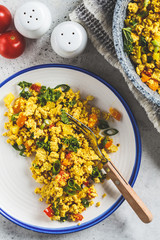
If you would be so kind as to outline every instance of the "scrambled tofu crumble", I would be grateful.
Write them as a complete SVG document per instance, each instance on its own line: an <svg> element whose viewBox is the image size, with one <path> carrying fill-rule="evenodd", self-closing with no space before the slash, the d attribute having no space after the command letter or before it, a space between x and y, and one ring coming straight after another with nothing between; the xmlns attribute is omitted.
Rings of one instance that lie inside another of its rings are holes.
<svg viewBox="0 0 160 240"><path fill-rule="evenodd" d="M123 28L124 50L130 57L136 68L136 72L140 77L143 82L148 85L151 90L156 91L160 94L160 0L134 0L128 4L127 15L125 21L125 28Z"/></svg>
<svg viewBox="0 0 160 240"><path fill-rule="evenodd" d="M45 201L48 206L44 211L48 217L52 220L64 221L68 220L73 221L81 221L83 218L82 214L89 206L93 205L93 200L97 195L94 183L103 183L106 176L102 169L105 161L100 160L85 137L68 118L66 113L69 113L92 129L97 136L99 145L105 157L110 161L108 153L117 151L118 147L114 145L111 136L119 132L115 129L109 128L108 121L111 117L120 120L120 113L115 109L110 109L110 113L102 112L97 108L90 105L89 101L93 100L93 96L89 96L85 99L81 99L80 92L73 92L69 86L64 84L58 86L53 89L48 87L42 86L40 83L32 84L28 82L19 82L21 90L17 99L11 92L3 99L8 110L5 114L9 120L5 125L6 132L3 135L8 137L7 141L14 149L18 151L21 156L29 157L33 154L34 158L31 164L31 169L34 180L42 185L35 189L35 193L40 194L40 201ZM100 129L106 129L106 135L99 135ZM96 206L101 205L98 202Z"/></svg>

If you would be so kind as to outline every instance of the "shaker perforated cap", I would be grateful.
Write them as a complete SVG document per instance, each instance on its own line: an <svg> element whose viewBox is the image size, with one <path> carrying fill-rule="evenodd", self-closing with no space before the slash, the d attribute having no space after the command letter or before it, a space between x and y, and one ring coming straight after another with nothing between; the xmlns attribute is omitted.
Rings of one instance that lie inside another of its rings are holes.
<svg viewBox="0 0 160 240"><path fill-rule="evenodd" d="M39 38L48 31L51 25L52 19L50 11L46 5L41 2L31 1L24 3L23 5L18 8L15 14L14 19L15 26L18 32L19 32L24 36L28 38L34 39Z"/></svg>
<svg viewBox="0 0 160 240"><path fill-rule="evenodd" d="M53 31L51 37L51 44L53 49L56 53L62 57L67 58L72 58L77 56L83 52L86 47L87 43L87 34L85 29L78 23L70 21L65 21L67 22L63 22L56 26Z"/></svg>

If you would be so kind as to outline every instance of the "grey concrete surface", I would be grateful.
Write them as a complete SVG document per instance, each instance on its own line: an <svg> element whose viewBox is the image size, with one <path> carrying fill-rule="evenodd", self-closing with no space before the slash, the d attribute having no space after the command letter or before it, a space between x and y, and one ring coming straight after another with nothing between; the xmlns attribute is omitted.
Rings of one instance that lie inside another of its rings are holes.
<svg viewBox="0 0 160 240"><path fill-rule="evenodd" d="M89 42L85 52L80 56L74 59L63 59L55 54L52 50L50 44L50 36L52 28L59 22L66 20L69 12L71 12L80 1L81 0L44 0L50 7L53 17L53 23L48 33L39 40L28 40L25 53L19 58L15 60L8 60L0 57L0 82L12 74L27 67L39 64L50 63L60 63L69 64L81 67L95 73L103 78L119 91L130 107L134 115L140 130L142 145L142 161L138 177L134 187L135 190L149 207L154 216L153 222L149 224L145 224L140 221L125 201L118 210L105 220L98 224L88 229L76 233L60 235L51 235L38 233L24 229L18 226L1 216L0 217L0 240L8 240L12 239L17 240L25 240L34 239L32 240L44 239L48 240L52 239L59 240L80 240L84 239L91 240L116 240L125 240L156 240L160 239L160 189L159 185L160 181L160 135L154 128L151 122L147 118L146 114L129 90L120 73L116 70L112 68L94 48L90 42ZM26 1L23 0L2 0L0 3L5 5L10 8L11 12L14 13L18 5Z"/></svg>

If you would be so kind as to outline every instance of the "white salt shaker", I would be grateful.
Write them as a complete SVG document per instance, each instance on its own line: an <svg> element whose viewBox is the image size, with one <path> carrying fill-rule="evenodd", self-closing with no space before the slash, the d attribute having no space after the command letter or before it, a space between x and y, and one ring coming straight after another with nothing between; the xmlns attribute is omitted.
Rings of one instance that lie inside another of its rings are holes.
<svg viewBox="0 0 160 240"><path fill-rule="evenodd" d="M79 23L70 21L65 21L67 22L63 22L56 26L53 31L51 37L51 44L53 49L56 53L62 57L67 58L71 58L75 57L79 55L83 52L86 47L87 43L87 34L85 29Z"/></svg>
<svg viewBox="0 0 160 240"><path fill-rule="evenodd" d="M41 2L33 1L28 1L18 8L15 14L14 19L15 26L18 32L22 34L24 36L28 38L35 39L39 38L48 31L51 25L52 19L50 11L46 5Z"/></svg>

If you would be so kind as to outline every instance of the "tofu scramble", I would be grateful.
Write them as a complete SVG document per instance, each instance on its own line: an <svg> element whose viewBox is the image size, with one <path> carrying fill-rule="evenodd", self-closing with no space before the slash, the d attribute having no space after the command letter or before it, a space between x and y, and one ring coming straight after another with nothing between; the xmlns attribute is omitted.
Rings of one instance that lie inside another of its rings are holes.
<svg viewBox="0 0 160 240"><path fill-rule="evenodd" d="M124 46L124 50L130 57L136 68L136 72L140 77L143 82L148 85L148 87L154 91L157 91L160 95L160 0L133 0L128 4L127 15L125 21L126 27L122 29L123 34Z"/></svg>
<svg viewBox="0 0 160 240"><path fill-rule="evenodd" d="M31 169L34 180L42 185L35 189L35 193L40 194L40 201L45 201L48 206L44 211L48 217L52 220L64 221L68 220L73 221L81 221L83 218L82 212L87 208L93 204L93 200L97 195L94 183L103 183L106 176L102 169L105 162L100 160L85 137L68 118L66 113L68 113L92 129L98 138L98 142L103 154L109 160L108 153L115 152L119 149L114 145L111 136L118 133L118 130L109 127L108 122L109 118L114 118L119 121L122 115L115 108L110 108L110 113L102 112L97 108L93 107L88 102L94 99L91 95L82 100L79 92L73 92L69 86L64 84L57 86L53 89L43 86L39 83L34 84L27 82L20 82L18 85L22 88L17 99L11 92L3 99L8 110L5 114L9 120L5 125L6 132L3 135L8 137L7 141L22 156L30 157L32 155L34 159L31 164ZM103 136L99 134L101 128L105 131Z"/></svg>

